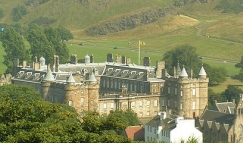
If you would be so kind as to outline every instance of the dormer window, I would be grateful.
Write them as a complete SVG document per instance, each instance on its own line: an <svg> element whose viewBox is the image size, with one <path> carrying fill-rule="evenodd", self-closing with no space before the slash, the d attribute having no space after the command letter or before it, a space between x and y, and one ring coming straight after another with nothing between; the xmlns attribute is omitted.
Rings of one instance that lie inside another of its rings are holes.
<svg viewBox="0 0 243 143"><path fill-rule="evenodd" d="M94 74L96 75L100 74L99 73L98 69L94 68L93 71Z"/></svg>
<svg viewBox="0 0 243 143"><path fill-rule="evenodd" d="M40 78L40 73L35 73L34 75L34 79L36 79L36 80Z"/></svg>
<svg viewBox="0 0 243 143"><path fill-rule="evenodd" d="M82 69L81 71L82 75L86 75L86 73L88 73L87 69Z"/></svg>

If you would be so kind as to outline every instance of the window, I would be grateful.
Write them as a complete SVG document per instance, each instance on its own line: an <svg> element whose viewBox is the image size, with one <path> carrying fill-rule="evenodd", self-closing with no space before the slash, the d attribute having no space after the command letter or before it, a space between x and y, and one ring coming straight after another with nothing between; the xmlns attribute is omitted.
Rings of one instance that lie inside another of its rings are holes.
<svg viewBox="0 0 243 143"><path fill-rule="evenodd" d="M196 95L196 89L194 89L196 88L192 89L192 95Z"/></svg>
<svg viewBox="0 0 243 143"><path fill-rule="evenodd" d="M195 109L195 102L192 102L192 109Z"/></svg>
<svg viewBox="0 0 243 143"><path fill-rule="evenodd" d="M69 100L68 103L69 106L72 106L73 103L72 100Z"/></svg>
<svg viewBox="0 0 243 143"><path fill-rule="evenodd" d="M168 94L170 94L170 87L168 87Z"/></svg>
<svg viewBox="0 0 243 143"><path fill-rule="evenodd" d="M118 90L121 86L121 82L119 80L118 85Z"/></svg>
<svg viewBox="0 0 243 143"><path fill-rule="evenodd" d="M81 97L80 102L81 105L84 105L84 99L85 98Z"/></svg>
<svg viewBox="0 0 243 143"><path fill-rule="evenodd" d="M112 101L110 108L111 106L111 109L114 109L114 103Z"/></svg>
<svg viewBox="0 0 243 143"><path fill-rule="evenodd" d="M161 106L166 106L163 104L165 104L163 99L162 101L161 99Z"/></svg>
<svg viewBox="0 0 243 143"><path fill-rule="evenodd" d="M147 107L150 107L150 101L147 101Z"/></svg>
<svg viewBox="0 0 243 143"><path fill-rule="evenodd" d="M174 101L174 107L177 107L177 101Z"/></svg>
<svg viewBox="0 0 243 143"><path fill-rule="evenodd" d="M181 89L180 94L181 92L181 96L183 96L183 91Z"/></svg>
<svg viewBox="0 0 243 143"><path fill-rule="evenodd" d="M114 88L117 89L117 81L115 81L114 84Z"/></svg>
<svg viewBox="0 0 243 143"><path fill-rule="evenodd" d="M150 116L150 112L148 110L147 112L147 116Z"/></svg>
<svg viewBox="0 0 243 143"><path fill-rule="evenodd" d="M134 90L136 93L137 89L137 86L135 82L134 86Z"/></svg>
<svg viewBox="0 0 243 143"><path fill-rule="evenodd" d="M139 101L139 107L142 107L143 105L143 101Z"/></svg>
<svg viewBox="0 0 243 143"><path fill-rule="evenodd" d="M143 115L142 111L141 113L140 111L140 117L144 116Z"/></svg>
<svg viewBox="0 0 243 143"><path fill-rule="evenodd" d="M156 129L154 129L154 133L156 134Z"/></svg>
<svg viewBox="0 0 243 143"><path fill-rule="evenodd" d="M170 100L166 101L168 102L167 105L170 106Z"/></svg>
<svg viewBox="0 0 243 143"><path fill-rule="evenodd" d="M157 102L159 101L155 100L154 101L154 106L157 106L158 103Z"/></svg>
<svg viewBox="0 0 243 143"><path fill-rule="evenodd" d="M152 127L150 127L150 132L152 132Z"/></svg>
<svg viewBox="0 0 243 143"><path fill-rule="evenodd" d="M103 105L103 109L106 110L107 108L107 104L105 102Z"/></svg>
<svg viewBox="0 0 243 143"><path fill-rule="evenodd" d="M156 111L154 111L154 116L158 115L158 112Z"/></svg>
<svg viewBox="0 0 243 143"><path fill-rule="evenodd" d="M180 103L180 109L183 109L183 105L184 104Z"/></svg>
<svg viewBox="0 0 243 143"><path fill-rule="evenodd" d="M135 108L135 102L131 102L131 108Z"/></svg>
<svg viewBox="0 0 243 143"><path fill-rule="evenodd" d="M55 97L56 96L52 95L52 102L55 102Z"/></svg>
<svg viewBox="0 0 243 143"><path fill-rule="evenodd" d="M162 87L160 92L163 93L163 89Z"/></svg>
<svg viewBox="0 0 243 143"><path fill-rule="evenodd" d="M112 79L111 84L111 88L113 88L113 83L114 81Z"/></svg>
<svg viewBox="0 0 243 143"><path fill-rule="evenodd" d="M175 88L175 95L177 95L177 88Z"/></svg>
<svg viewBox="0 0 243 143"><path fill-rule="evenodd" d="M107 81L107 86L105 87L109 88L109 78Z"/></svg>
<svg viewBox="0 0 243 143"><path fill-rule="evenodd" d="M133 91L133 87L131 86L134 85L130 83L130 91Z"/></svg>
<svg viewBox="0 0 243 143"><path fill-rule="evenodd" d="M105 87L105 80L103 80L103 87Z"/></svg>

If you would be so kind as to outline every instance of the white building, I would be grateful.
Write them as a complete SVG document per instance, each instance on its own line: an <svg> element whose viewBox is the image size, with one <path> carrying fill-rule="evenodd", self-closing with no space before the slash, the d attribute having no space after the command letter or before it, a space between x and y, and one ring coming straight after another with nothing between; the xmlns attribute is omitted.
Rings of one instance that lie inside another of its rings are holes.
<svg viewBox="0 0 243 143"><path fill-rule="evenodd" d="M186 141L191 138L193 138L197 139L198 143L202 143L203 141L203 136L201 132L196 128L195 127L195 120L193 119L184 119L183 117L179 117L175 118L166 117L166 113L165 112L163 113L158 113L160 114L156 116L145 125L145 142L150 141L161 141L167 143L178 143L182 141Z"/></svg>

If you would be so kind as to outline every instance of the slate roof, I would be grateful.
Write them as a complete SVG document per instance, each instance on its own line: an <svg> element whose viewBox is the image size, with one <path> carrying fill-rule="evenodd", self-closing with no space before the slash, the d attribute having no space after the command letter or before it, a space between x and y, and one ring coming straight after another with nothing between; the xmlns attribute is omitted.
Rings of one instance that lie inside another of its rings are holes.
<svg viewBox="0 0 243 143"><path fill-rule="evenodd" d="M163 130L165 130L169 131L175 128L176 126L175 120L170 118L166 118L162 120L160 119L160 115L157 115L151 119L146 125L154 127L162 126L163 128Z"/></svg>
<svg viewBox="0 0 243 143"><path fill-rule="evenodd" d="M98 73L98 75L102 75L104 71L106 64L107 63L92 63L84 64L86 63L83 63L79 64L60 64L59 67L60 71L67 72L77 73L81 73L85 71L85 72L89 73L93 72L94 69L96 69Z"/></svg>
<svg viewBox="0 0 243 143"><path fill-rule="evenodd" d="M233 114L235 113L235 104L232 102L223 102L221 103L215 103L215 107L213 108L217 108L214 110L218 110L217 111L226 113Z"/></svg>
<svg viewBox="0 0 243 143"><path fill-rule="evenodd" d="M202 120L213 121L214 121L221 124L227 124L232 125L234 120L234 114L229 114L216 111L212 110L205 110L205 111L202 115L200 119Z"/></svg>

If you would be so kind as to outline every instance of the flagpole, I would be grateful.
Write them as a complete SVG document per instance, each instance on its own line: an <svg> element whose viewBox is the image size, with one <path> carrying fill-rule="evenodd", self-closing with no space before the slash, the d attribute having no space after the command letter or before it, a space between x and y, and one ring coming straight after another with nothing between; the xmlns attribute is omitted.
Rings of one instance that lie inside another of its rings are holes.
<svg viewBox="0 0 243 143"><path fill-rule="evenodd" d="M138 65L140 65L140 39L138 45L139 45L138 54Z"/></svg>

